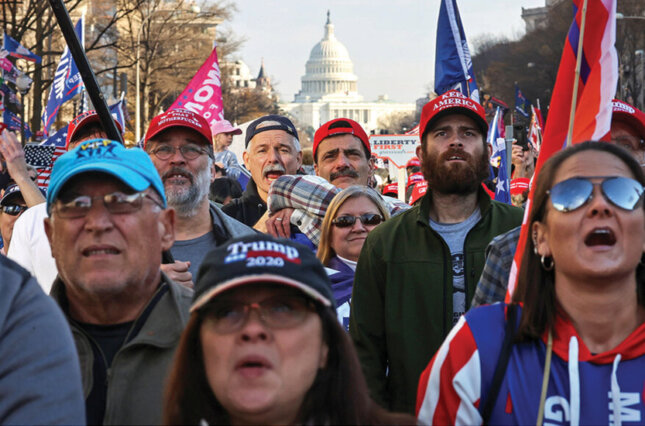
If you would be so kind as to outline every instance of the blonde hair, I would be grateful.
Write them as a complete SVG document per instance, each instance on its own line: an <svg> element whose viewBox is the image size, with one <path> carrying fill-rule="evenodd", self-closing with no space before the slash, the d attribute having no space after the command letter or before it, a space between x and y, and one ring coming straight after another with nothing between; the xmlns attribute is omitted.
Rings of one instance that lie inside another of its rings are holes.
<svg viewBox="0 0 645 426"><path fill-rule="evenodd" d="M325 267L332 257L336 255L335 251L331 246L331 241L332 221L336 216L341 206L348 200L354 198L364 197L370 200L377 208L385 220L389 219L390 215L389 211L380 195L374 189L364 186L353 185L347 188L338 193L332 200L328 207L324 217L321 229L321 237L317 253L317 257Z"/></svg>

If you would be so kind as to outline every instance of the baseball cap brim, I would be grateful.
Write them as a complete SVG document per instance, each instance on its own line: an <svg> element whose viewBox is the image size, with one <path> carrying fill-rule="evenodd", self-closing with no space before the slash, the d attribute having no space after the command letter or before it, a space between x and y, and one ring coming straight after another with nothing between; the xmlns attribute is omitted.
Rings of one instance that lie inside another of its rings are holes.
<svg viewBox="0 0 645 426"><path fill-rule="evenodd" d="M327 307L333 306L333 303L319 292L314 289L310 286L301 282L280 275L272 274L258 274L254 275L248 275L232 279L219 284L202 294L191 306L190 313L199 309L215 297L220 294L228 290L245 285L260 283L273 283L295 288L301 291L311 298Z"/></svg>
<svg viewBox="0 0 645 426"><path fill-rule="evenodd" d="M645 138L645 123L641 122L637 117L627 112L614 110L612 113L612 122L616 121L625 123L633 128L637 131L641 138Z"/></svg>

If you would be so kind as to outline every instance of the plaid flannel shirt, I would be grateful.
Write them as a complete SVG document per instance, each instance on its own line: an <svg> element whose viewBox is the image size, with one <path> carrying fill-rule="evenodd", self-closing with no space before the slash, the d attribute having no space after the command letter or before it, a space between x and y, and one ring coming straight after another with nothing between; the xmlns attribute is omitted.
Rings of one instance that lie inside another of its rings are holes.
<svg viewBox="0 0 645 426"><path fill-rule="evenodd" d="M268 196L268 207L270 215L285 208L294 208L290 223L296 226L317 246L320 241L320 231L325 213L332 199L341 189L336 187L320 176L303 175L283 175L271 184ZM407 204L397 199L389 197L382 197L392 216L410 208Z"/></svg>
<svg viewBox="0 0 645 426"><path fill-rule="evenodd" d="M471 308L486 304L491 304L504 301L507 289L510 272L520 235L521 225L503 234L499 235L492 240L487 247L486 252L486 259L484 268L471 303Z"/></svg>

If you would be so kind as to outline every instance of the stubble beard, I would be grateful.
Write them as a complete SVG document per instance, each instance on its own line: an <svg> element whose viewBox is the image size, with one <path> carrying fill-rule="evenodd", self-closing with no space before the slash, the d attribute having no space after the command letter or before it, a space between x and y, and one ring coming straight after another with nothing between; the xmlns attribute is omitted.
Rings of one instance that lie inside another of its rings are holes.
<svg viewBox="0 0 645 426"><path fill-rule="evenodd" d="M191 174L191 184L187 187L180 187L166 186L165 188L168 205L174 209L179 217L192 217L197 214L199 205L208 197L210 186L210 172L209 167L204 167L195 175Z"/></svg>

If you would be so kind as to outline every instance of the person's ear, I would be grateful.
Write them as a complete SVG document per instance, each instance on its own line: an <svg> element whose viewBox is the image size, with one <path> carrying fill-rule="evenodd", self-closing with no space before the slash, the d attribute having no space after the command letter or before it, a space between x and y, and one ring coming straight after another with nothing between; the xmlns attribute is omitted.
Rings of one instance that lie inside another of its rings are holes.
<svg viewBox="0 0 645 426"><path fill-rule="evenodd" d="M159 233L161 241L161 246L163 252L170 249L174 243L175 239L175 212L173 208L168 207L160 212L159 217L158 225Z"/></svg>
<svg viewBox="0 0 645 426"><path fill-rule="evenodd" d="M549 236L548 227L542 222L537 221L532 224L531 234L533 237L534 246L537 251L537 255L540 256L551 257L552 255L551 249L549 241Z"/></svg>
<svg viewBox="0 0 645 426"><path fill-rule="evenodd" d="M418 145L416 148L416 153L417 159L418 157L421 162L423 161L423 157L424 153L423 151L423 147L422 145Z"/></svg>
<svg viewBox="0 0 645 426"><path fill-rule="evenodd" d="M249 170L251 170L251 169L249 165L249 156L247 150L243 151L242 156L245 167Z"/></svg>
<svg viewBox="0 0 645 426"><path fill-rule="evenodd" d="M52 219L48 217L44 219L44 225L45 233L49 242L49 244L51 252L53 258L56 258L56 256L54 248L54 233Z"/></svg>

